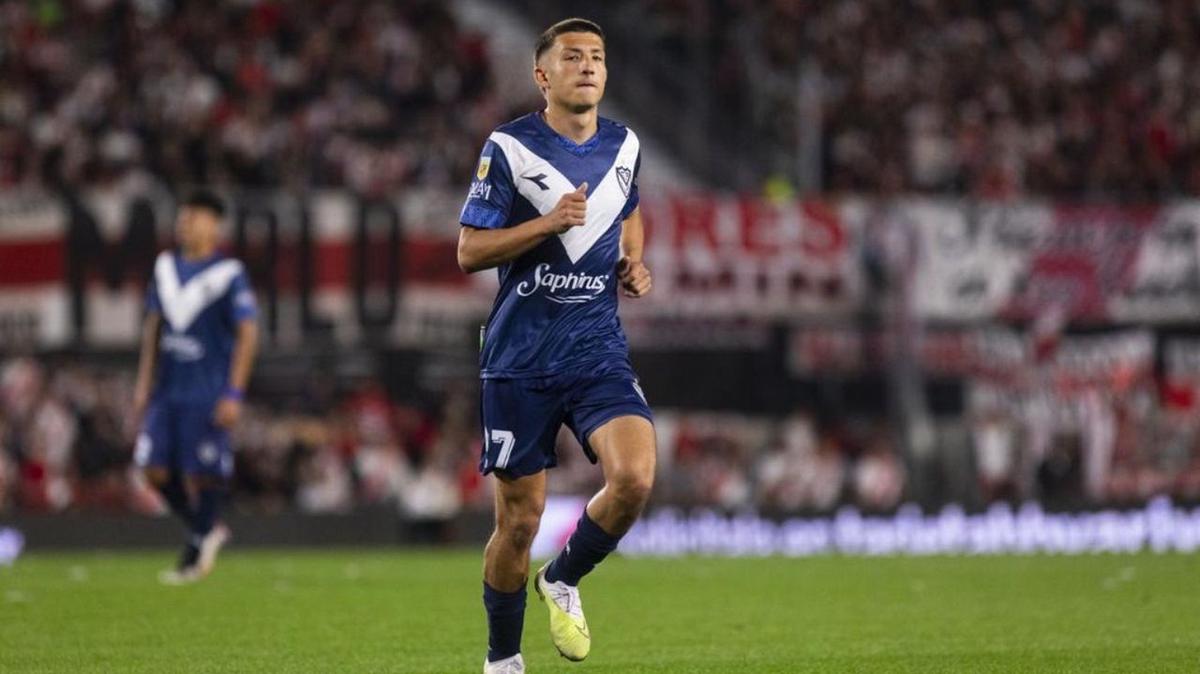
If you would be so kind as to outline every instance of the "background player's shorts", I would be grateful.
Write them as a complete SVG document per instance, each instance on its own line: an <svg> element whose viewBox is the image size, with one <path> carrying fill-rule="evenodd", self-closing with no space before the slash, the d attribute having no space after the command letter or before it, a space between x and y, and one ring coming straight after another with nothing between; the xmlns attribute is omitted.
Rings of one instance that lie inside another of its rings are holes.
<svg viewBox="0 0 1200 674"><path fill-rule="evenodd" d="M138 436L135 452L135 463L141 467L160 467L190 475L211 476L229 480L233 472L234 458L228 432L212 423L213 405L185 405L160 402L154 402L148 407L141 431Z"/></svg>
<svg viewBox="0 0 1200 674"><path fill-rule="evenodd" d="M521 379L483 379L481 393L481 415L484 442L479 469L485 475L496 470L513 477L533 474L557 465L555 445L559 427L565 423L578 439L590 461L595 464L598 459L586 439L601 425L619 416L640 416L653 422L652 414L631 367L626 360L606 362L583 370L545 377Z"/></svg>

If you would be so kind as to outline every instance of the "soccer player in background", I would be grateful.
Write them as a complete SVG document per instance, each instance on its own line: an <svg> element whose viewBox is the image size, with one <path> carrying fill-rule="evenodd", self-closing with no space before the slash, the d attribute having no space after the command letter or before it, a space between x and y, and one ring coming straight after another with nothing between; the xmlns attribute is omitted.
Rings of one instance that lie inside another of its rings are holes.
<svg viewBox="0 0 1200 674"><path fill-rule="evenodd" d="M612 551L640 514L650 494L655 470L655 439L651 413L630 364L626 339L617 316L617 286L629 297L641 297L651 289L651 276L642 261L643 227L638 208L637 176L641 160L637 136L624 126L597 115L607 78L604 34L598 25L583 19L567 19L548 28L536 43L533 76L546 101L545 109L500 126L487 140L460 219L458 262L466 273L498 267L500 288L483 335L481 359L482 473L495 475L496 526L485 551L483 596L490 636L484 673L524 673L520 648L532 541L538 528L546 496L546 469L556 465L555 437L564 422L578 438L589 460L602 466L606 485L591 500L563 551L535 574L534 587L549 609L552 641L563 656L577 662L588 655L591 639L578 592L578 582Z"/></svg>
<svg viewBox="0 0 1200 674"><path fill-rule="evenodd" d="M213 193L200 191L182 203L176 222L177 249L162 252L157 258L148 288L134 407L141 424L134 460L189 532L178 566L159 575L163 583L180 584L201 579L212 570L217 554L230 535L226 526L219 522L219 510L228 488L234 460L228 431L240 418L243 398L257 346L257 305L242 262L225 257L218 251L224 215L223 202Z"/></svg>

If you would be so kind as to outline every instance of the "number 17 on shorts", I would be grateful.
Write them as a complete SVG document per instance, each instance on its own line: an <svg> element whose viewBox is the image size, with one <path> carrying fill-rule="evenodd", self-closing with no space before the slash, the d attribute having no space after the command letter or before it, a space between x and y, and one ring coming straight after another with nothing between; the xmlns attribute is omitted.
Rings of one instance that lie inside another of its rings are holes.
<svg viewBox="0 0 1200 674"><path fill-rule="evenodd" d="M492 456L495 452L496 459L491 468L503 470L507 467L512 455L512 451L515 444L515 437L512 431L497 429L486 429L485 433L487 445L485 453L485 462L487 456Z"/></svg>

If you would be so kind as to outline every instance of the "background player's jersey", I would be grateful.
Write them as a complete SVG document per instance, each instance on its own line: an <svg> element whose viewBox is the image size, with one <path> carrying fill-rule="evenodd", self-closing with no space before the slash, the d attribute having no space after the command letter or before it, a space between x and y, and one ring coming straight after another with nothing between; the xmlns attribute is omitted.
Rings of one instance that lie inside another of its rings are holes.
<svg viewBox="0 0 1200 674"><path fill-rule="evenodd" d="M165 251L158 256L147 294L147 309L162 315L162 328L159 346L155 399L175 403L211 403L222 395L227 385L237 326L241 320L255 318L257 314L256 302L241 261L216 255L202 261L188 261L175 252Z"/></svg>
<svg viewBox="0 0 1200 674"><path fill-rule="evenodd" d="M499 127L487 140L459 222L466 226L488 229L511 227L552 211L561 197L585 181L588 185L586 224L556 236L550 236L522 256L499 267L500 288L485 331L481 360L482 378L519 378L545 376L615 357L628 358L627 344L617 316L617 265L622 222L638 206L637 175L641 163L637 135L622 125L600 117L596 134L580 146L551 129L539 113L532 113Z"/></svg>

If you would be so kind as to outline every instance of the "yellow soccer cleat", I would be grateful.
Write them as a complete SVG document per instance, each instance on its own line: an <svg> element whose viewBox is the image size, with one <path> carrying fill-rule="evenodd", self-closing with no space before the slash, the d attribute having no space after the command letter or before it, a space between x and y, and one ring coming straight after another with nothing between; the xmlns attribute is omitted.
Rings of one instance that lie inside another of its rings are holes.
<svg viewBox="0 0 1200 674"><path fill-rule="evenodd" d="M583 611L577 587L570 586L562 582L549 582L544 578L548 562L535 575L535 587L540 599L548 606L550 628L552 639L559 653L565 658L572 661L582 661L589 653L591 642L590 632Z"/></svg>

